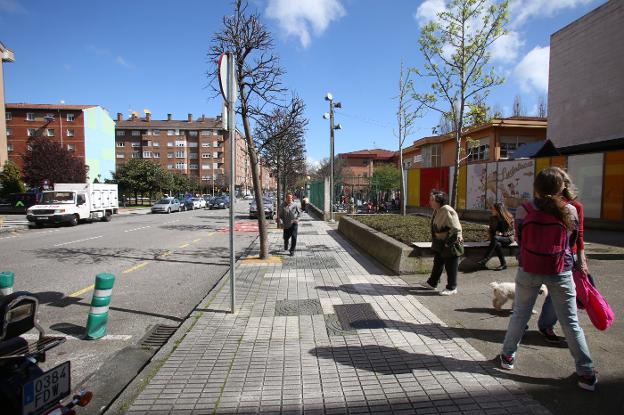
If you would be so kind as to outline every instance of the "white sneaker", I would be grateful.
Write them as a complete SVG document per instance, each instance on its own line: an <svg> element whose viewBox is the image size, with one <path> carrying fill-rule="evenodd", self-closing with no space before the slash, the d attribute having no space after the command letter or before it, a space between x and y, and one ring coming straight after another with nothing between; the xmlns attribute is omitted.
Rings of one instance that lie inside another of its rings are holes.
<svg viewBox="0 0 624 415"><path fill-rule="evenodd" d="M439 293L441 294L439 295L448 296L452 295L457 294L457 289L450 290L446 289Z"/></svg>
<svg viewBox="0 0 624 415"><path fill-rule="evenodd" d="M419 284L423 288L431 290L436 290L436 287L432 285L426 281Z"/></svg>

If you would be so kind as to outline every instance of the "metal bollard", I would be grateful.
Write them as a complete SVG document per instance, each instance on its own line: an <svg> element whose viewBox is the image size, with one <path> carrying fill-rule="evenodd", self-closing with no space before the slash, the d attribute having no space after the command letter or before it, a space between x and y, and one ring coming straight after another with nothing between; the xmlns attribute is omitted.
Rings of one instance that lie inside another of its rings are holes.
<svg viewBox="0 0 624 415"><path fill-rule="evenodd" d="M86 329L86 339L98 339L106 335L109 311L109 307L115 278L112 274L103 273L96 276L95 287L91 303Z"/></svg>
<svg viewBox="0 0 624 415"><path fill-rule="evenodd" d="M13 293L14 277L14 272L4 271L6 272L0 272L0 297L2 297Z"/></svg>

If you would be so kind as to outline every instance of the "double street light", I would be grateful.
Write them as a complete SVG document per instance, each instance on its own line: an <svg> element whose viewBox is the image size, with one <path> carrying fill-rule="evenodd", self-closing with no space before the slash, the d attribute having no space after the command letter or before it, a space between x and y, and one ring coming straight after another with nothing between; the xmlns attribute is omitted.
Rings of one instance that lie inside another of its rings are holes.
<svg viewBox="0 0 624 415"><path fill-rule="evenodd" d="M341 102L335 102L334 104L332 93L327 93L324 100L329 101L329 113L324 113L323 116L324 119L329 119L330 123L330 221L334 223L334 130L338 130L342 129L341 124L334 125L334 108L342 108Z"/></svg>

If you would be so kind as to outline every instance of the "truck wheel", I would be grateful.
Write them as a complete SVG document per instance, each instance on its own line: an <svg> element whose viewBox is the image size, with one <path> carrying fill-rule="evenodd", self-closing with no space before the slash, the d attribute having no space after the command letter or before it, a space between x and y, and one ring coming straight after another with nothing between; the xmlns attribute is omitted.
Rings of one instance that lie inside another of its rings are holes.
<svg viewBox="0 0 624 415"><path fill-rule="evenodd" d="M110 211L106 211L105 214L101 220L104 222L110 222L112 219L112 212Z"/></svg>
<svg viewBox="0 0 624 415"><path fill-rule="evenodd" d="M69 221L68 225L71 226L76 226L78 223L79 219L78 215L74 215L70 221Z"/></svg>

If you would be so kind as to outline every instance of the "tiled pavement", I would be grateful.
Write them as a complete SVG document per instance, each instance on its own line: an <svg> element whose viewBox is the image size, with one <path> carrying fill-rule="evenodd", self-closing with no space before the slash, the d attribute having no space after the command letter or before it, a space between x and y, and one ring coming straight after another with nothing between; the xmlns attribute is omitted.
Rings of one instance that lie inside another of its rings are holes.
<svg viewBox="0 0 624 415"><path fill-rule="evenodd" d="M229 282L224 285L202 305L203 311L183 340L129 408L127 414L250 414L254 413L317 414L362 414L367 413L432 414L545 414L549 412L521 390L514 381L457 335L419 302L400 278L387 275L355 250L324 222L305 220L300 224L296 257L283 256L281 263L239 262L237 266L237 315L229 314ZM281 233L269 233L271 247L282 247Z"/></svg>

